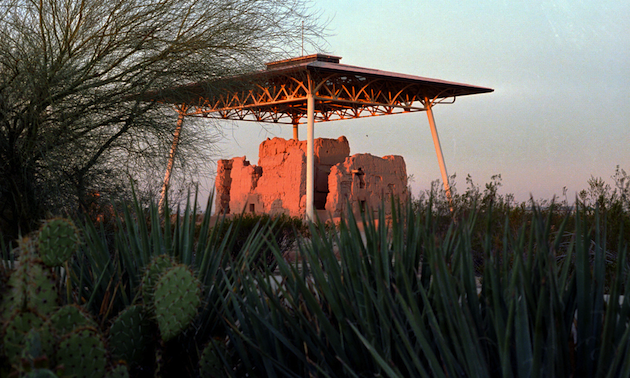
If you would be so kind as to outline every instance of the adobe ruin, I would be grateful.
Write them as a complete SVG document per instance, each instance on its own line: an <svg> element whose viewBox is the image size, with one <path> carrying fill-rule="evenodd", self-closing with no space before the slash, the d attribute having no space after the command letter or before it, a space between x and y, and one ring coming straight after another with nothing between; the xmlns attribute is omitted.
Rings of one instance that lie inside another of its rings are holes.
<svg viewBox="0 0 630 378"><path fill-rule="evenodd" d="M226 160L219 160L215 184L216 188L216 212L225 214L245 212L253 213L284 214L301 217L306 213L306 141L288 140L276 137L262 142L259 147L259 158L258 165L251 165L245 156ZM357 213L366 209L378 209L382 203L389 204L392 197L407 200L407 179L406 166L402 156L394 155L379 157L368 154L356 154L350 157L350 149L348 141L344 135L336 139L317 138L314 142L315 170L315 184L314 207L318 210L324 210L325 217L338 217L348 211L347 207L349 203L353 212ZM385 211L389 212L389 206L385 206Z"/></svg>

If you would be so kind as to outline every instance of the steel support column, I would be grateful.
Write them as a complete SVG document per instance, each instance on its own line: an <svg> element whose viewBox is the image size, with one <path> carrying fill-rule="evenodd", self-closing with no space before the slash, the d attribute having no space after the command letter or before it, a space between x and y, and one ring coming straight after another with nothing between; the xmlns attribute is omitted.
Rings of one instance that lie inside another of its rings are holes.
<svg viewBox="0 0 630 378"><path fill-rule="evenodd" d="M298 121L296 120L294 120L292 124L293 126L293 138L295 141L299 141L299 136Z"/></svg>
<svg viewBox="0 0 630 378"><path fill-rule="evenodd" d="M180 137L183 124L184 116L186 112L186 108L182 108L178 110L179 115L173 137L173 142L170 150L169 157L162 188L160 198L158 205L158 208L160 215L163 215L165 211L165 203L166 195L170 181L170 177L173 169L175 155L179 142Z"/></svg>
<svg viewBox="0 0 630 378"><path fill-rule="evenodd" d="M432 105L431 101L427 98L425 98L425 106L428 119L436 152L437 157L446 195L450 205L452 206L452 197L448 177L447 171L445 163L437 130L432 110Z"/></svg>
<svg viewBox="0 0 630 378"><path fill-rule="evenodd" d="M307 98L307 151L306 155L307 160L306 173L306 219L312 221L315 219L314 214L314 173L315 168L314 161L314 127L315 105L315 100L313 94L310 89Z"/></svg>

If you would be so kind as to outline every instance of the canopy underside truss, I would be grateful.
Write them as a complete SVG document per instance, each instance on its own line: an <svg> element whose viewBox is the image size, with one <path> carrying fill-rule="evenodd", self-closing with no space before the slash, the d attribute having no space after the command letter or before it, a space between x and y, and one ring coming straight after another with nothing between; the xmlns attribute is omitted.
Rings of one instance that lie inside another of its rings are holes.
<svg viewBox="0 0 630 378"><path fill-rule="evenodd" d="M261 82L253 82L242 90L232 89L213 96L197 97L197 103L188 103L187 115L222 119L290 124L306 123L308 87L314 88L313 94L315 102L315 122L320 122L424 111L428 88L420 84L392 82L379 78L361 77L334 73L330 74L307 73L304 78L296 78L296 75L276 76ZM448 88L437 92L433 90L432 103L441 102L447 99L454 101L456 92Z"/></svg>

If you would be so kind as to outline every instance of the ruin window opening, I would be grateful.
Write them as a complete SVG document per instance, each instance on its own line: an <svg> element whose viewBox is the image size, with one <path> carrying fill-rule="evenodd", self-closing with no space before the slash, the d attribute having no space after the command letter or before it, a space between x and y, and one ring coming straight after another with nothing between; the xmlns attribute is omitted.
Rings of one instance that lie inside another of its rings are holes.
<svg viewBox="0 0 630 378"><path fill-rule="evenodd" d="M359 182L359 187L360 189L364 189L365 187L365 183L364 178L365 172L361 169L363 168L359 168L351 172L358 178Z"/></svg>
<svg viewBox="0 0 630 378"><path fill-rule="evenodd" d="M255 204L250 204L249 207L249 209L251 213L255 213Z"/></svg>

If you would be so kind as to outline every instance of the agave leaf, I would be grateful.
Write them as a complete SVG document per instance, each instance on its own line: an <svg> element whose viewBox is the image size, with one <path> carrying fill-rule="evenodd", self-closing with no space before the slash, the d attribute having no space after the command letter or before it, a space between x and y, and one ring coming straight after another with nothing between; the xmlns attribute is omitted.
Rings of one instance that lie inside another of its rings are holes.
<svg viewBox="0 0 630 378"><path fill-rule="evenodd" d="M431 306L424 306L424 313L428 318L429 325L431 329L434 340L436 342L439 353L444 363L447 376L459 376L465 373L448 346L444 336L441 332L441 328L438 323L436 315ZM430 303L427 295L421 287L419 292L424 303Z"/></svg>
<svg viewBox="0 0 630 378"><path fill-rule="evenodd" d="M527 314L526 302L524 298L521 297L515 300L516 304L515 319L514 325L515 333L514 338L516 349L516 357L518 364L517 365L519 376L527 377L532 376L533 357L532 350L532 344L530 334L529 320Z"/></svg>
<svg viewBox="0 0 630 378"><path fill-rule="evenodd" d="M577 295L577 340L576 371L579 374L585 376L592 376L593 372L593 365L591 352L592 348L591 335L592 337L592 319L593 299L591 291L592 287L590 270L589 255L589 244L588 235L582 221L580 212L576 212L576 231L578 239L576 245L576 273Z"/></svg>
<svg viewBox="0 0 630 378"><path fill-rule="evenodd" d="M607 366L608 372L606 376L607 378L618 377L630 377L630 359L627 358L628 353L630 350L630 327L627 327L621 338L619 343L611 365Z"/></svg>
<svg viewBox="0 0 630 378"><path fill-rule="evenodd" d="M378 364L389 377L395 378L402 377L398 372L394 371L394 368L387 363L378 353L373 346L369 343L367 339L365 339L358 330L353 324L349 322L349 325L353 330Z"/></svg>
<svg viewBox="0 0 630 378"><path fill-rule="evenodd" d="M402 297L400 293L397 293L397 299L407 319L407 326L411 328L419 346L419 350L426 359L431 370L431 376L440 377L446 377L442 368L439 357L436 355L428 338L430 336L427 330L422 326L425 322L421 312L417 305L417 301L413 298L406 299ZM423 375L424 368L420 363L415 349L411 351L408 339L405 334L401 338L405 341L405 345L409 351L413 359L414 364ZM402 325L396 318L395 323L401 334ZM405 280L405 286L409 286L408 280ZM423 290L421 287L419 290Z"/></svg>
<svg viewBox="0 0 630 378"><path fill-rule="evenodd" d="M597 376L603 376L606 369L612 370L613 348L616 345L615 340L615 332L618 326L618 320L625 319L619 316L621 307L620 298L620 293L622 289L623 281L623 272L626 265L626 254L627 250L620 247L623 245L622 233L619 234L619 249L617 255L618 257L615 275L611 285L609 298L606 304L606 308L603 329L601 339L601 349L599 353L599 358L597 364Z"/></svg>

